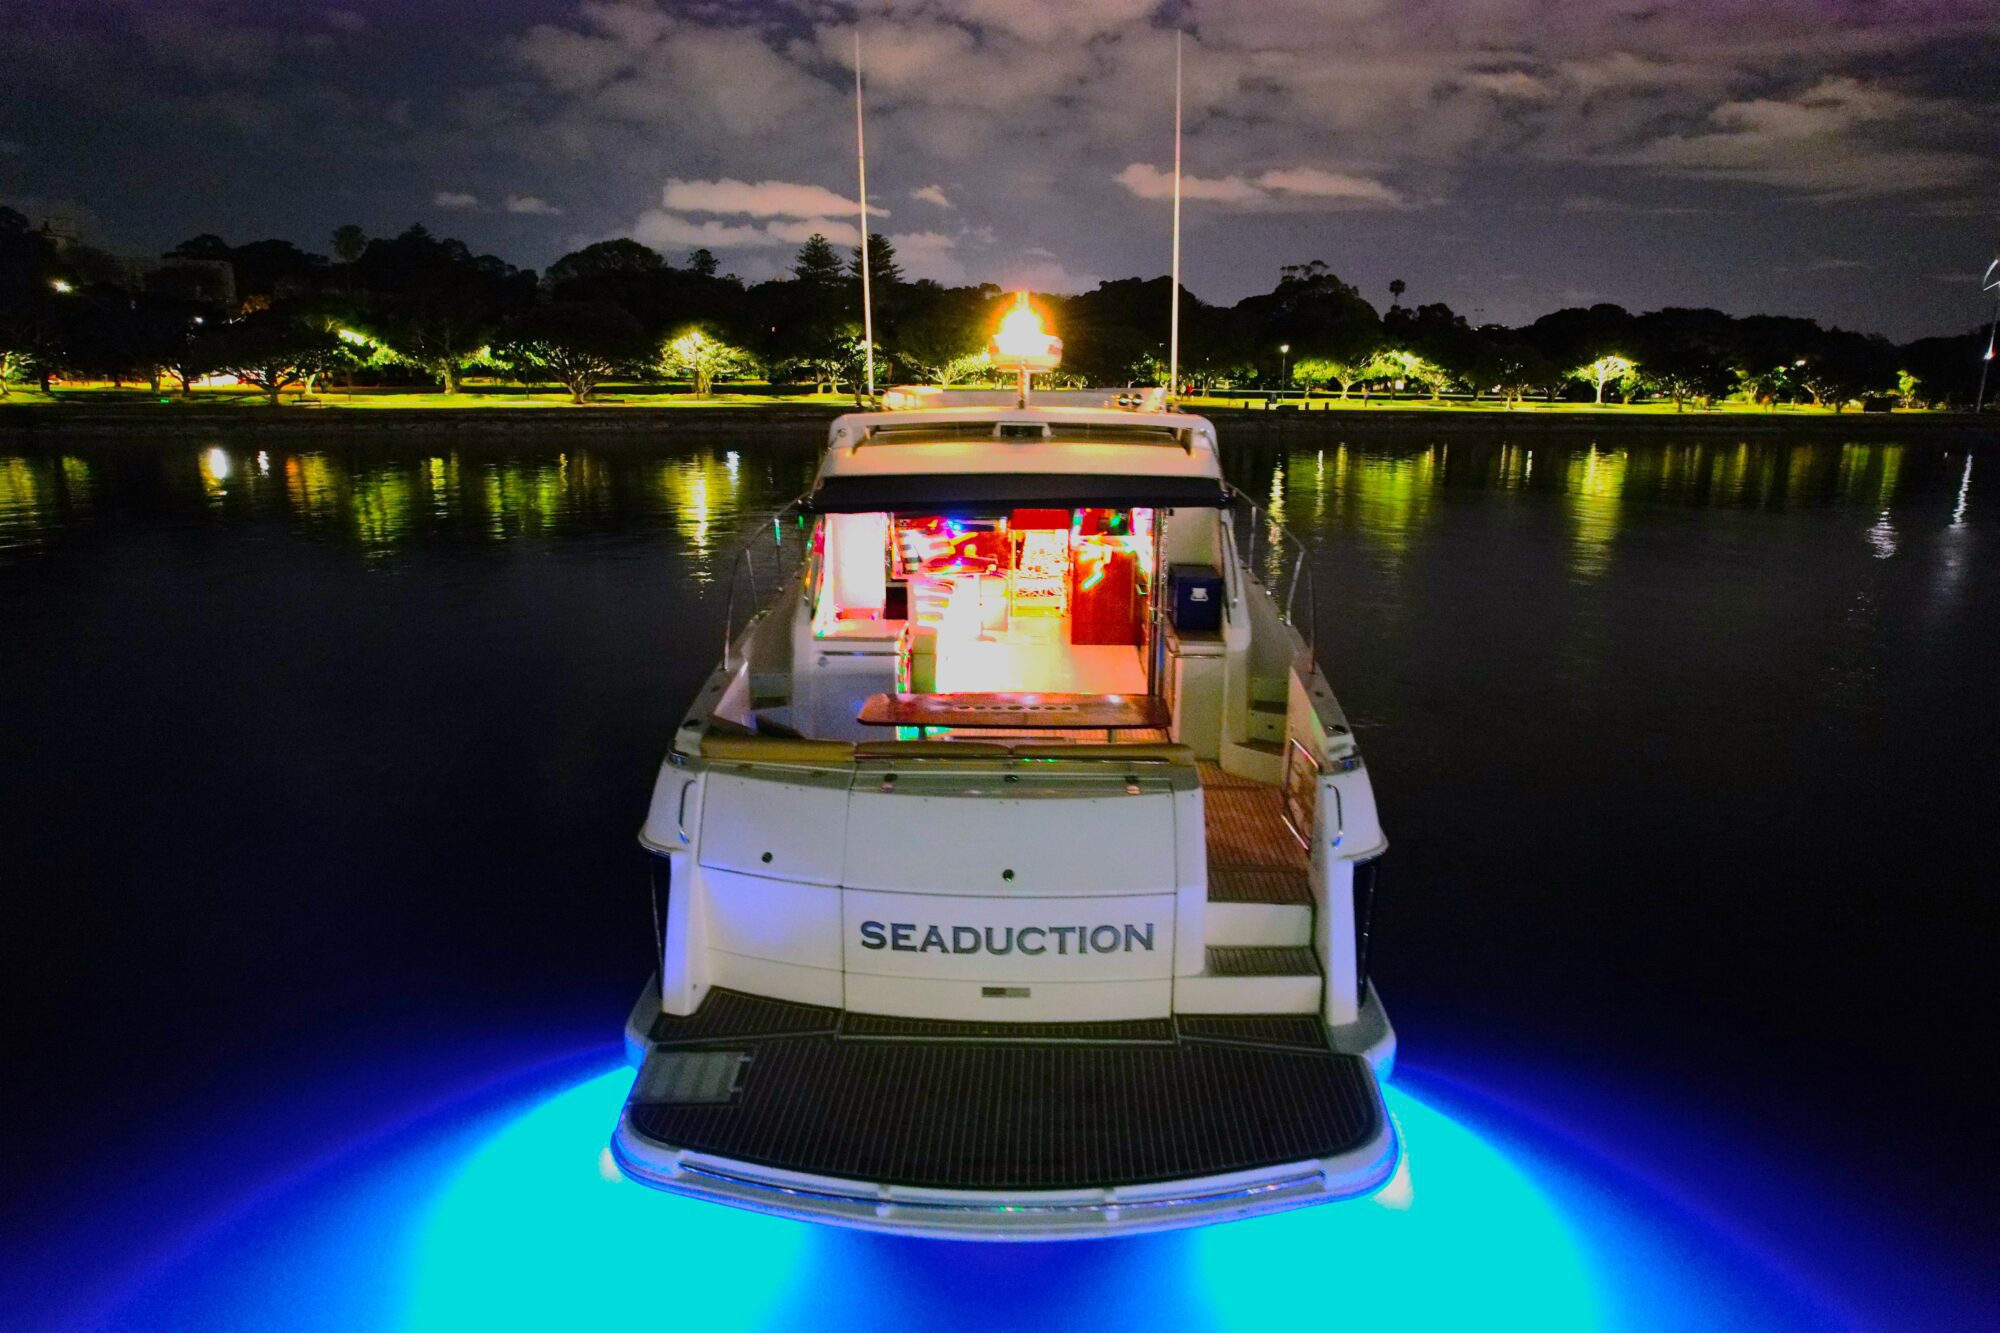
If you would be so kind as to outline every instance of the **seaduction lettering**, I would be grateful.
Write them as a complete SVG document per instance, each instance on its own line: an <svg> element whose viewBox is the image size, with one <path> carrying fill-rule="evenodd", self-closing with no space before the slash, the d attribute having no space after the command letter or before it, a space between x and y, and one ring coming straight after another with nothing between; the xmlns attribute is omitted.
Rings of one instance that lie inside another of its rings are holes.
<svg viewBox="0 0 2000 1333"><path fill-rule="evenodd" d="M1003 956L1017 952L1028 957L1048 953L1052 937L1057 955L1150 952L1155 950L1155 923L1007 927L956 925L947 927L908 922L885 923L871 920L858 925L863 949Z"/></svg>

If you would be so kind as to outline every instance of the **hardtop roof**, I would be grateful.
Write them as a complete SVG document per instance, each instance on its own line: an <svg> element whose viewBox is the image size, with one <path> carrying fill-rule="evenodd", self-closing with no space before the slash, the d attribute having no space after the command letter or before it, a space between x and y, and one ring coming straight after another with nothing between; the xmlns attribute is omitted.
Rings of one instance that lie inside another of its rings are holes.
<svg viewBox="0 0 2000 1333"><path fill-rule="evenodd" d="M1205 417L1184 413L1077 407L1000 408L975 406L843 414L832 423L819 478L870 476L1105 473L1118 475L1221 478L1214 428Z"/></svg>

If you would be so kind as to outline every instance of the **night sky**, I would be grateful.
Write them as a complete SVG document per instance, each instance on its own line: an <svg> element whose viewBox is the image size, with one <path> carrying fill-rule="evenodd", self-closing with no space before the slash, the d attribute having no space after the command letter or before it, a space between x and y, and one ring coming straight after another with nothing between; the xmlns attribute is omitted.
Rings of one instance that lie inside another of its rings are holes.
<svg viewBox="0 0 2000 1333"><path fill-rule="evenodd" d="M139 255L210 230L235 243L276 234L324 251L332 227L351 220L378 235L418 223L535 268L589 241L630 234L678 260L701 244L747 280L777 275L809 232L853 240L852 30L860 15L869 85L871 197L911 276L1068 290L1167 270L1173 26L1187 30L1186 283L1202 298L1227 302L1274 284L1280 264L1322 258L1381 308L1392 277L1408 282L1407 302L1445 301L1474 322L1523 322L1558 306L1600 301L1798 314L1902 338L1970 329L1985 311L1977 281L2000 236L2000 20L1992 3L1630 0L1201 0L926 0L893 4L358 0L341 7L284 0L0 0L0 201L36 218L65 217L87 241Z"/></svg>

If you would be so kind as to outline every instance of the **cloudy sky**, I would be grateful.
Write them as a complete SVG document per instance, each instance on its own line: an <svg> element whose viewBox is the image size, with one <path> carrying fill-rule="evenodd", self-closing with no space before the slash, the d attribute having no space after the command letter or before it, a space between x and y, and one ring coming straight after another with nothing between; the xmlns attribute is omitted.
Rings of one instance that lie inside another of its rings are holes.
<svg viewBox="0 0 2000 1333"><path fill-rule="evenodd" d="M1412 301L1445 300L1476 321L1518 322L1560 305L1599 300L1803 314L1898 336L1965 329L1980 318L1977 276L2000 243L2000 23L1992 0L867 0L857 5L808 0L397 0L0 0L0 200L38 217L59 214L109 249L141 254L204 230L238 241L279 234L319 247L342 221L385 233L416 221L531 266L604 236L634 235L675 257L704 244L746 279L774 275L811 231L853 239L852 50L858 23L868 84L871 205L912 275L1066 290L1167 269L1174 28L1186 36L1185 279L1199 296L1225 302L1272 285L1280 264L1322 258L1381 307L1399 277Z"/></svg>

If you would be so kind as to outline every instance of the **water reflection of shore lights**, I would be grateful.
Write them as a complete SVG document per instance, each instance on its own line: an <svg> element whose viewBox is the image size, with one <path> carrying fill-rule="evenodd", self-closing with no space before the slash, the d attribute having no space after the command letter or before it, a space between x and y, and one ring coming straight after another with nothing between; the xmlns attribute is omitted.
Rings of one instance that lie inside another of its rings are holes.
<svg viewBox="0 0 2000 1333"><path fill-rule="evenodd" d="M232 470L231 461L227 453L219 446L207 448L198 458L198 471L205 491L213 498L225 494Z"/></svg>
<svg viewBox="0 0 2000 1333"><path fill-rule="evenodd" d="M1387 456L1362 453L1341 479L1354 496L1356 519L1361 535L1381 551L1400 557L1411 552L1415 535L1430 517L1440 476L1440 454L1434 447L1413 455Z"/></svg>
<svg viewBox="0 0 2000 1333"><path fill-rule="evenodd" d="M1573 523L1573 549L1571 568L1579 577L1596 578L1609 567L1611 549L1620 525L1620 510L1628 467L1627 455L1621 451L1605 453L1592 446L1585 456L1570 460L1565 488Z"/></svg>
<svg viewBox="0 0 2000 1333"><path fill-rule="evenodd" d="M1888 559L1896 555L1899 548L1898 535L1892 522L1890 512L1886 509L1881 512L1876 522L1868 531L1868 539L1877 559Z"/></svg>

